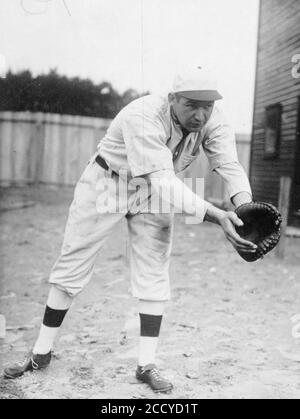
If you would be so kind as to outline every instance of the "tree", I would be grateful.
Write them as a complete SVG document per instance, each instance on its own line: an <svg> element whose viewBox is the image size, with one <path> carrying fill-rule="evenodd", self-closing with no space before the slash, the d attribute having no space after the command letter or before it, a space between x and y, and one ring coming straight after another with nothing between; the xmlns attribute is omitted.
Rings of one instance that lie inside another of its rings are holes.
<svg viewBox="0 0 300 419"><path fill-rule="evenodd" d="M94 84L90 79L81 79L77 77L71 78L58 74L56 69L51 69L47 75L39 75L35 77L27 70L14 74L10 70L7 74L5 78L0 79L0 110L41 112L90 116L108 118L112 118L126 105L136 98L143 96L133 89L129 89L121 95L117 92L109 82L105 81L99 84Z"/></svg>

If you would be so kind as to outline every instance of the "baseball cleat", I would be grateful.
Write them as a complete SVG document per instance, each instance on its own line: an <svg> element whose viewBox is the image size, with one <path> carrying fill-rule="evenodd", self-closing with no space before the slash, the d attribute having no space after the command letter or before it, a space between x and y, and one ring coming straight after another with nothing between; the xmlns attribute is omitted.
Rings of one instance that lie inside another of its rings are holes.
<svg viewBox="0 0 300 419"><path fill-rule="evenodd" d="M146 366L142 367L143 366L138 366L136 372L136 378L141 381L148 384L154 392L167 392L173 389L173 387L172 383L162 376L155 365L156 364L147 364Z"/></svg>
<svg viewBox="0 0 300 419"><path fill-rule="evenodd" d="M13 365L9 367L4 370L4 377L8 379L14 379L22 376L25 372L30 371L46 368L49 364L51 359L51 351L48 353L43 355L41 354L34 354L31 352L26 356L24 360Z"/></svg>

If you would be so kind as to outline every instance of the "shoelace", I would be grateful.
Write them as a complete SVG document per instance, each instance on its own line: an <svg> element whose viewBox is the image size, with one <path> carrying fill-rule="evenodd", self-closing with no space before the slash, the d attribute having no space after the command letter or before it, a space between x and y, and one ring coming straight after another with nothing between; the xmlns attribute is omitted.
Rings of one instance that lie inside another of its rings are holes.
<svg viewBox="0 0 300 419"><path fill-rule="evenodd" d="M32 364L32 368L36 370L37 369L39 368L39 365L34 361L32 357L30 359Z"/></svg>
<svg viewBox="0 0 300 419"><path fill-rule="evenodd" d="M24 359L16 363L17 366L23 367L28 361L28 357L25 357ZM39 366L33 359L33 357L30 357L30 359L32 366L33 369L38 369L39 367Z"/></svg>
<svg viewBox="0 0 300 419"><path fill-rule="evenodd" d="M164 381L164 379L161 375L159 371L155 368L153 368L150 372L153 377L158 381Z"/></svg>

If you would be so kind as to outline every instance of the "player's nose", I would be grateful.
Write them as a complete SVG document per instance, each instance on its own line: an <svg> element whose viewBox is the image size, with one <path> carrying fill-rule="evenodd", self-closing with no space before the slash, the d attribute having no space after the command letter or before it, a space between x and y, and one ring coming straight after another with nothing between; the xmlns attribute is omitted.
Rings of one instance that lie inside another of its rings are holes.
<svg viewBox="0 0 300 419"><path fill-rule="evenodd" d="M203 109L200 108L196 110L194 115L194 119L198 122L203 123L205 122L205 117Z"/></svg>

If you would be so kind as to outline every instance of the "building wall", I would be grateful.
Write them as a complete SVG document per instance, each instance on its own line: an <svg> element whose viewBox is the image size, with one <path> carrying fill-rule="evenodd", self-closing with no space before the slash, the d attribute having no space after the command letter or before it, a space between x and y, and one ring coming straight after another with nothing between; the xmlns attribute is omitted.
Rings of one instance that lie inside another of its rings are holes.
<svg viewBox="0 0 300 419"><path fill-rule="evenodd" d="M276 205L278 201L279 185L280 176L291 176L294 180L296 157L298 99L300 92L300 78L293 77L292 72L293 65L292 58L296 54L300 54L300 0L261 0L260 7L260 19L258 39L257 64L253 126L251 154L250 178L255 199L268 200ZM265 143L265 108L276 103L280 103L282 108L280 145L278 158L266 159L264 151Z"/></svg>

